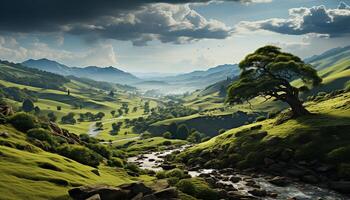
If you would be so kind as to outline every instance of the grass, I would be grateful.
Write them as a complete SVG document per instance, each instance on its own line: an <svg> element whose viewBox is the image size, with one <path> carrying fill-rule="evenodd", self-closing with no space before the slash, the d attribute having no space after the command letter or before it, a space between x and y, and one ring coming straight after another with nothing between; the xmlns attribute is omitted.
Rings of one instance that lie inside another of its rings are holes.
<svg viewBox="0 0 350 200"><path fill-rule="evenodd" d="M308 160L317 159L323 162L328 162L328 154L333 150L350 144L349 136L346 133L346 127L350 127L350 111L349 102L350 92L319 102L309 102L306 108L314 114L312 115L290 120L277 126L275 118L229 130L224 133L205 142L197 145L180 154L179 158L186 162L194 164L198 162L209 167L214 163L220 163L220 167L231 165L241 167L258 166L264 157L270 157L274 151L280 151L284 149L293 149L295 158L301 160L305 159ZM262 128L255 130L251 130L251 127L255 127L259 125ZM272 141L278 141L276 145ZM335 163L338 165L342 163Z"/></svg>
<svg viewBox="0 0 350 200"><path fill-rule="evenodd" d="M31 199L35 200L44 199L68 199L67 194L68 189L77 186L91 184L101 184L118 185L139 180L144 181L150 181L154 179L147 176L141 176L137 178L131 177L122 169L111 168L102 164L99 168L99 176L92 172L93 168L79 163L59 155L43 151L27 142L25 134L18 131L8 126L0 125L1 130L9 133L10 138L0 138L0 152L1 156L0 165L0 192L3 199ZM39 166L54 166L49 168Z"/></svg>
<svg viewBox="0 0 350 200"><path fill-rule="evenodd" d="M172 145L174 145L178 146L183 145L187 143L187 141L183 140L170 139L166 139L162 137L152 137L154 138L136 140L134 141L124 141L117 143L112 144L118 148L123 148L130 155L137 155L141 152L147 151L150 150L154 150L156 151L164 149L164 147L163 142L168 141L170 141Z"/></svg>

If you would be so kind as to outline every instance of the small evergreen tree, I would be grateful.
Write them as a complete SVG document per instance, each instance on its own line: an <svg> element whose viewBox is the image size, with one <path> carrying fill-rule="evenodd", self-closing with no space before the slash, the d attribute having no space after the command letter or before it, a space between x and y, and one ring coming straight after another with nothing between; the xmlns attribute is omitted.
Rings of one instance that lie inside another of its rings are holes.
<svg viewBox="0 0 350 200"><path fill-rule="evenodd" d="M22 107L23 111L28 112L30 112L34 110L34 106L33 102L29 99L25 99L23 102Z"/></svg>

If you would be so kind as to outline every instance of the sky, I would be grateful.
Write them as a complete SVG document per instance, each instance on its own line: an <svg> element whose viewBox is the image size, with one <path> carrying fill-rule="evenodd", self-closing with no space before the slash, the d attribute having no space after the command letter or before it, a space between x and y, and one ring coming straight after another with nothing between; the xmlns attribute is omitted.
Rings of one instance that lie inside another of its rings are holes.
<svg viewBox="0 0 350 200"><path fill-rule="evenodd" d="M5 8L0 14L0 59L15 62L22 62L28 59L36 59L45 58L57 61L65 65L78 67L91 66L97 66L101 67L112 66L129 72L150 73L182 73L197 70L204 70L222 64L238 63L247 54L264 45L272 44L280 47L284 50L295 54L303 58L318 54L332 48L350 45L350 0L192 0L107 0L103 1L91 0L33 0L29 1L21 0L4 0L1 5Z"/></svg>

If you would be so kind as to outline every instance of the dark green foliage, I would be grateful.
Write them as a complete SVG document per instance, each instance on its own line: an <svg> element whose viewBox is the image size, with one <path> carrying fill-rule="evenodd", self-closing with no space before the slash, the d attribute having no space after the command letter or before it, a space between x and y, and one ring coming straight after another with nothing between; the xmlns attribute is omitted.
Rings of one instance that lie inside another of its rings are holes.
<svg viewBox="0 0 350 200"><path fill-rule="evenodd" d="M47 114L47 116L49 120L49 121L54 122L58 121L57 120L57 116L53 113L55 112L51 112Z"/></svg>
<svg viewBox="0 0 350 200"><path fill-rule="evenodd" d="M124 167L124 163L122 159L113 157L111 158L107 161L108 166L122 168Z"/></svg>
<svg viewBox="0 0 350 200"><path fill-rule="evenodd" d="M38 115L40 114L41 110L38 106L35 106L34 109L35 114Z"/></svg>
<svg viewBox="0 0 350 200"><path fill-rule="evenodd" d="M247 101L258 96L261 96L267 99L273 98L288 103L292 109L295 117L307 114L309 113L302 105L299 99L299 90L291 85L290 82L296 79L300 78L306 86L315 86L320 84L322 80L317 74L317 71L309 65L304 63L300 58L291 54L280 51L280 48L272 46L265 46L246 56L244 60L240 62L239 66L242 71L239 80L232 83L229 88L227 102L232 104Z"/></svg>
<svg viewBox="0 0 350 200"><path fill-rule="evenodd" d="M18 130L25 132L31 129L39 127L39 124L37 120L33 115L25 113L19 112L21 113L17 113L9 118L9 122Z"/></svg>
<svg viewBox="0 0 350 200"><path fill-rule="evenodd" d="M87 143L94 144L98 143L99 142L98 139L91 137L87 134L83 134L79 135L80 140Z"/></svg>
<svg viewBox="0 0 350 200"><path fill-rule="evenodd" d="M177 129L177 124L174 122L172 122L168 127L168 131L173 135L175 135L177 131L178 127Z"/></svg>
<svg viewBox="0 0 350 200"><path fill-rule="evenodd" d="M104 157L104 158L109 159L111 157L112 153L106 146L99 144L93 144L89 143L88 145L87 143L87 147L92 150Z"/></svg>
<svg viewBox="0 0 350 200"><path fill-rule="evenodd" d="M195 130L191 132L187 139L188 141L193 143L197 143L201 142L202 137L203 135L197 131Z"/></svg>
<svg viewBox="0 0 350 200"><path fill-rule="evenodd" d="M172 134L169 132L165 132L165 134L164 132L162 136L167 139L171 139L172 138Z"/></svg>
<svg viewBox="0 0 350 200"><path fill-rule="evenodd" d="M74 118L75 114L71 112L69 113L65 116L64 116L61 118L61 122L64 124L75 124L76 122L76 120Z"/></svg>
<svg viewBox="0 0 350 200"><path fill-rule="evenodd" d="M205 182L204 180L197 178L192 178L190 179L184 179L179 181L176 185L177 188L184 193L190 195L199 199L208 200L215 200L219 199L219 196L217 192L209 187Z"/></svg>
<svg viewBox="0 0 350 200"><path fill-rule="evenodd" d="M34 110L34 103L29 99L25 99L23 102L22 106L22 110L25 112L30 112Z"/></svg>
<svg viewBox="0 0 350 200"><path fill-rule="evenodd" d="M164 141L162 144L166 146L168 146L172 144L172 142L170 141Z"/></svg>
<svg viewBox="0 0 350 200"><path fill-rule="evenodd" d="M52 134L48 131L44 129L40 128L36 128L28 130L27 135L28 137L40 140L40 141L44 141L48 142L51 146L57 146L58 144L55 140Z"/></svg>
<svg viewBox="0 0 350 200"><path fill-rule="evenodd" d="M58 147L57 150L59 154L64 156L81 163L87 165L94 167L97 167L102 160L102 157L98 154L91 150L85 147L76 145L63 145L65 146Z"/></svg>
<svg viewBox="0 0 350 200"><path fill-rule="evenodd" d="M178 126L176 133L173 137L173 138L178 139L186 140L189 135L189 131L187 126L184 124L182 124Z"/></svg>
<svg viewBox="0 0 350 200"><path fill-rule="evenodd" d="M341 162L350 162L350 146L343 146L345 147L340 147L333 150L327 154L327 157L330 162L338 163Z"/></svg>

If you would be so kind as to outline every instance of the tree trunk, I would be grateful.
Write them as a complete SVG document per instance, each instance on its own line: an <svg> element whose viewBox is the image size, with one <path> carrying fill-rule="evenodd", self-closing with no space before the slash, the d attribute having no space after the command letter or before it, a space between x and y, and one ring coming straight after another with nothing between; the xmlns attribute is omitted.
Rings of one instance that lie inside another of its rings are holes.
<svg viewBox="0 0 350 200"><path fill-rule="evenodd" d="M286 101L289 105L291 108L293 113L293 117L297 117L310 114L311 113L307 110L305 108L302 104L302 102L298 99L300 98L296 97L293 96L286 99Z"/></svg>

